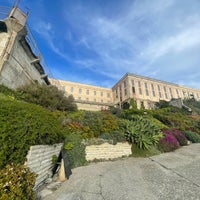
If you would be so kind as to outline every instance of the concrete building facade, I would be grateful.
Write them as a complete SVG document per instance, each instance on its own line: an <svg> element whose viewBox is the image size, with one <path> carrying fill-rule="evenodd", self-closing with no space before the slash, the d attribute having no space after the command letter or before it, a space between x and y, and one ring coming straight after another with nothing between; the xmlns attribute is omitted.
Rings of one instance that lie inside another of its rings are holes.
<svg viewBox="0 0 200 200"><path fill-rule="evenodd" d="M114 104L120 106L118 107L122 107L124 103L129 102L131 98L135 100L137 104L137 107L140 108L142 104L143 104L145 108L149 109L154 107L155 102L159 102L160 100L169 101L172 99L177 99L182 98L180 99L190 98L193 96L196 100L200 100L200 90L192 88L181 86L177 84L167 82L155 79L137 75L129 73L126 73L112 88Z"/></svg>
<svg viewBox="0 0 200 200"><path fill-rule="evenodd" d="M73 95L74 99L77 104L79 109L90 110L95 110L106 109L110 106L115 106L121 108L132 99L136 100L137 108L141 108L142 103L146 109L154 108L155 103L161 101L159 100L169 101L172 99L182 99L194 97L196 100L200 100L200 90L183 86L176 84L163 81L133 74L127 73L111 88L106 88L95 86L77 83L61 80L50 79L52 85L56 85L60 89L66 92L67 95Z"/></svg>
<svg viewBox="0 0 200 200"><path fill-rule="evenodd" d="M113 101L112 90L113 89L96 86L67 81L61 80L51 79L50 77L49 81L50 79L51 84L56 86L61 90L65 92L67 96L72 94L78 107L78 109L87 110L92 110L94 111L107 109L109 106L113 106Z"/></svg>
<svg viewBox="0 0 200 200"><path fill-rule="evenodd" d="M17 7L13 7L6 18L0 21L0 84L6 85L7 87L15 89L24 85L32 82L37 81L41 84L44 83L49 85L49 81L42 66L40 62L40 54L36 55L32 48L31 49L30 41L28 37L28 30L26 24L26 22L28 15L21 10Z"/></svg>

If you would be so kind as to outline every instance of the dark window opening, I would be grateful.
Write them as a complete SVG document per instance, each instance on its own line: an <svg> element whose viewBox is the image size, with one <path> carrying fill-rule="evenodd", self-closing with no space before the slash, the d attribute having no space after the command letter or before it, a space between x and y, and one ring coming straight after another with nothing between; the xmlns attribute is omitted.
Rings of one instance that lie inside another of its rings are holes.
<svg viewBox="0 0 200 200"><path fill-rule="evenodd" d="M5 22L1 21L0 22L0 32L7 32L7 27Z"/></svg>

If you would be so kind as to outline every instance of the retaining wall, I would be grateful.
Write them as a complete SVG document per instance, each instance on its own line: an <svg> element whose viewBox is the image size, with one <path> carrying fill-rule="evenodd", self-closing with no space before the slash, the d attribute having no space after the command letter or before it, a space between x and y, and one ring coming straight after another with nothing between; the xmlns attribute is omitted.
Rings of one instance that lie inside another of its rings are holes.
<svg viewBox="0 0 200 200"><path fill-rule="evenodd" d="M86 146L86 160L88 161L92 161L96 159L99 160L106 160L118 158L125 156L128 156L132 154L131 149L131 145L130 145L127 143L118 143L115 145L113 145L108 143L104 143L100 145L94 145Z"/></svg>
<svg viewBox="0 0 200 200"><path fill-rule="evenodd" d="M46 179L52 176L52 172L51 171L53 166L52 163L52 156L55 155L59 155L61 148L63 144L57 144L53 145L39 145L31 146L27 156L27 159L26 166L28 166L32 172L34 172L38 175L36 179L35 188L36 188L42 184L45 180Z"/></svg>

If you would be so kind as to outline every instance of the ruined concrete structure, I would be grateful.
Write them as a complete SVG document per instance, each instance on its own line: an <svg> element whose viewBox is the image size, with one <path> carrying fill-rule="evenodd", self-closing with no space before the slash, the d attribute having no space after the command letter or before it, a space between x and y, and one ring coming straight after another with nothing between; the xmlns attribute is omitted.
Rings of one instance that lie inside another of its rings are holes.
<svg viewBox="0 0 200 200"><path fill-rule="evenodd" d="M13 7L9 13L7 17L0 21L0 84L3 84L10 88L14 89L24 85L32 82L37 81L41 83L49 84L49 81L42 66L40 62L40 54L36 55L37 52L34 52L34 50L31 46L30 41L28 37L28 29L26 23L27 18L29 14L26 14L21 10L17 7Z"/></svg>

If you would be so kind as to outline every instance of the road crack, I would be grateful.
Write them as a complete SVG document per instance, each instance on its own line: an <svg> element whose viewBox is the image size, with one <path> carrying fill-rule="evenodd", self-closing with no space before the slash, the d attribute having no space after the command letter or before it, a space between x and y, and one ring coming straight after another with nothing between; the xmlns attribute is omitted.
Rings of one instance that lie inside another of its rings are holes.
<svg viewBox="0 0 200 200"><path fill-rule="evenodd" d="M149 159L153 162L154 162L163 168L170 171L180 177L184 179L189 182L198 187L200 187L200 185L194 182L181 174L171 168L167 167L161 163L157 161L150 157L147 158Z"/></svg>

